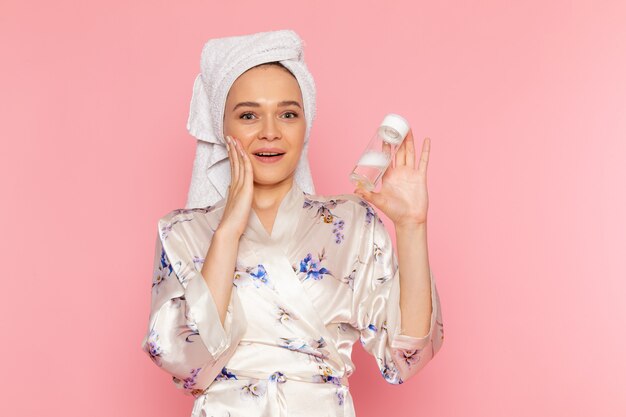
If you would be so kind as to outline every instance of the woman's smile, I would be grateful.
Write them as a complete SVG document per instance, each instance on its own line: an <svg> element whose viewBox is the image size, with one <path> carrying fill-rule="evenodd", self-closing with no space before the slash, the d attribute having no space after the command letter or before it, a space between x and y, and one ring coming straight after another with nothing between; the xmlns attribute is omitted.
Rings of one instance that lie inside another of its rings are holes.
<svg viewBox="0 0 626 417"><path fill-rule="evenodd" d="M255 159L261 162L266 163L273 163L277 162L283 158L284 154L266 155L260 154L262 155L256 154L254 154Z"/></svg>
<svg viewBox="0 0 626 417"><path fill-rule="evenodd" d="M276 148L261 148L254 152L253 153L255 159L261 162L266 163L273 163L277 162L282 159L285 153L282 149Z"/></svg>

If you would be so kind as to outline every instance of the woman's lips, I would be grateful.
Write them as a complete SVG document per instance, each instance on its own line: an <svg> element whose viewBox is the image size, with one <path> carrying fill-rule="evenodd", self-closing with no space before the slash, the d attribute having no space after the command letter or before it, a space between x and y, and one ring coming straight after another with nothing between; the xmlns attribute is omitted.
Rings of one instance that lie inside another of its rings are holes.
<svg viewBox="0 0 626 417"><path fill-rule="evenodd" d="M273 163L277 162L283 158L284 154L282 154L274 156L262 156L254 154L252 155L259 161L265 163Z"/></svg>

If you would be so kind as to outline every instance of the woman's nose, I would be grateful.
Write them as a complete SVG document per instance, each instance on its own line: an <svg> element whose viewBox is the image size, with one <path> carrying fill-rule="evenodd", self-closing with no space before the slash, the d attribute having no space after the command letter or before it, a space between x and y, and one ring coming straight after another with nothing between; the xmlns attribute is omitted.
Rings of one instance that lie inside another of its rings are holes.
<svg viewBox="0 0 626 417"><path fill-rule="evenodd" d="M261 130L259 133L259 139L264 139L269 140L280 139L281 135L280 129L276 120L270 117L264 119L261 126Z"/></svg>

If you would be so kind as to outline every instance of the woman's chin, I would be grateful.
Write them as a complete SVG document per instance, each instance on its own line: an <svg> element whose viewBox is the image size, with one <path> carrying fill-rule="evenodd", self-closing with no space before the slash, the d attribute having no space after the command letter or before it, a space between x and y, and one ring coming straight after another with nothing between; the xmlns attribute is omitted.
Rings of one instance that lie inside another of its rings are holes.
<svg viewBox="0 0 626 417"><path fill-rule="evenodd" d="M278 175L265 175L254 173L254 183L260 185L271 185L278 184L287 180L290 177L287 175L282 176Z"/></svg>

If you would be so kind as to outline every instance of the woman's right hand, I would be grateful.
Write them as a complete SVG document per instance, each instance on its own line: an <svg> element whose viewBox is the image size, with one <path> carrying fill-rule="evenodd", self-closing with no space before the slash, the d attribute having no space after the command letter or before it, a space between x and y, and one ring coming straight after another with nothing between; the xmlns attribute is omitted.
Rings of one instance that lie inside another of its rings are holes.
<svg viewBox="0 0 626 417"><path fill-rule="evenodd" d="M251 162L249 157L242 147L239 141L227 135L226 138L229 156L231 171L231 181L226 203L221 221L218 228L233 234L236 238L240 237L246 229L252 204L253 192L253 171Z"/></svg>

